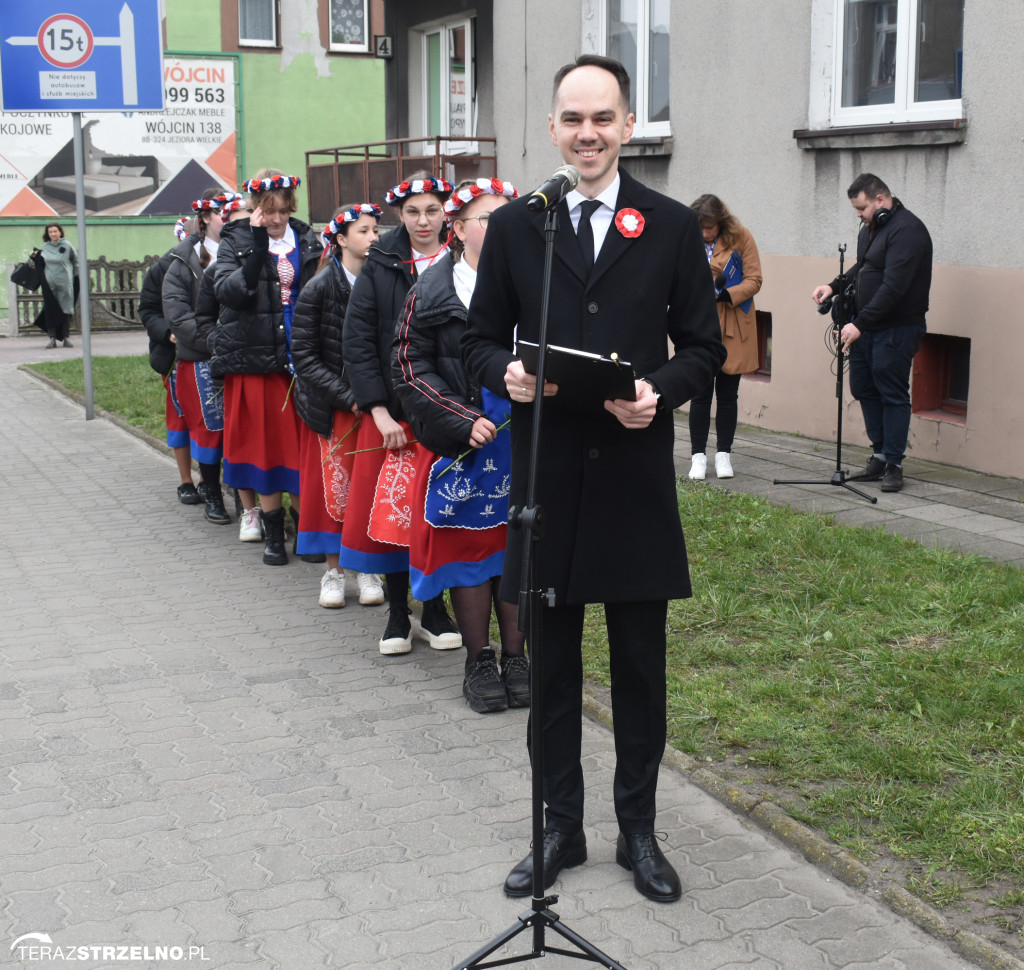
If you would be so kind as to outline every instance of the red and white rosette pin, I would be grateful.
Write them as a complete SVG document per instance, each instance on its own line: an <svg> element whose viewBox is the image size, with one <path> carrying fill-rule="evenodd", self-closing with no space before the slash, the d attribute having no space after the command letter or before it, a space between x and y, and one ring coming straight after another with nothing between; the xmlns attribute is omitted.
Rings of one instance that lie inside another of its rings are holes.
<svg viewBox="0 0 1024 970"><path fill-rule="evenodd" d="M617 212L614 220L617 229L625 238L636 238L642 234L645 223L643 215L637 210L630 208L624 208Z"/></svg>

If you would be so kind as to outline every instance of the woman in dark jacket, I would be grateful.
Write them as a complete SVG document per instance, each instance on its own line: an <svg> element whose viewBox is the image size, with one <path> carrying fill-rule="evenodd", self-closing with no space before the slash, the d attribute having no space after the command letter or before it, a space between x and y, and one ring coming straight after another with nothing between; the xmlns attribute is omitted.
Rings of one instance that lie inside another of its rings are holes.
<svg viewBox="0 0 1024 970"><path fill-rule="evenodd" d="M42 249L36 248L32 250L29 259L39 272L41 288L44 301L43 310L35 321L35 325L46 331L51 338L45 348L54 349L60 341L65 349L73 346L69 338L70 326L79 289L78 272L78 262L76 250L66 238L62 226L58 223L51 223L44 228Z"/></svg>
<svg viewBox="0 0 1024 970"><path fill-rule="evenodd" d="M220 478L224 419L223 398L212 379L208 341L213 329L213 321L207 321L201 328L196 313L199 290L204 271L216 261L223 219L222 210L225 205L241 200L241 196L212 187L191 206L196 214L197 230L171 251L169 265L161 287L164 316L170 328L178 354L171 378L188 428L191 457L199 463L201 479L198 491L204 501L206 519L216 524L228 524L231 520L224 507Z"/></svg>
<svg viewBox="0 0 1024 970"><path fill-rule="evenodd" d="M303 495L302 528L298 533L296 550L299 554L323 553L328 567L321 581L319 604L327 609L345 606L344 574L339 565L342 530L353 462L354 437L347 445L360 413L345 373L342 341L344 318L353 284L364 263L371 244L376 241L381 209L371 202L343 208L321 234L326 248L320 269L300 295L293 324L292 348L296 376L295 405L302 422L300 433L300 488ZM380 604L384 599L378 576L358 574L361 604Z"/></svg>
<svg viewBox="0 0 1024 970"><path fill-rule="evenodd" d="M315 272L323 248L312 228L292 216L297 207L294 189L301 180L265 169L243 186L250 196L251 220L228 223L223 230L213 286L221 311L211 347L213 375L224 377L225 430L224 439L224 481L237 489L253 489L259 496L266 542L262 561L269 565L285 565L283 491L291 494L293 512L298 504L298 446L299 422L291 396L292 370L290 347L291 324L298 293Z"/></svg>
<svg viewBox="0 0 1024 970"><path fill-rule="evenodd" d="M340 565L358 572L386 574L390 616L378 649L387 656L411 651L411 627L408 604L408 531L411 515L407 485L415 476L418 456L392 385L391 359L394 330L407 295L416 278L433 262L445 257L442 235L444 224L443 205L452 189L449 182L420 172L387 192L387 204L399 207L402 223L371 247L365 265L353 287L344 325L345 368L360 412L371 419L361 421L346 515L349 525L343 532ZM461 637L454 631L441 596L424 603L420 626L434 649L452 649L461 646Z"/></svg>
<svg viewBox="0 0 1024 970"><path fill-rule="evenodd" d="M465 332L467 310L476 280L476 267L491 212L519 195L512 185L498 180L481 179L460 184L444 207L453 230L448 242L452 258L435 264L410 291L396 336L395 387L416 437L430 458L413 484L413 516L410 541L410 571L413 595L425 601L449 587L455 616L467 650L463 693L472 710L482 713L529 705L529 666L524 654L524 634L518 630L518 606L498 599L506 541L511 446L505 425L509 403L485 390L466 373L459 351L460 336ZM489 636L492 602L498 618L502 649L500 668Z"/></svg>
<svg viewBox="0 0 1024 970"><path fill-rule="evenodd" d="M139 314L149 337L149 359L151 368L160 375L165 387L165 420L167 445L172 449L178 470L180 483L176 491L179 502L189 505L203 502L192 480L192 469L187 426L168 377L176 361L176 348L169 325L163 314L162 284L170 263L172 249L151 265L144 276L140 293ZM175 226L175 233L181 241L188 237L187 220L181 219Z"/></svg>

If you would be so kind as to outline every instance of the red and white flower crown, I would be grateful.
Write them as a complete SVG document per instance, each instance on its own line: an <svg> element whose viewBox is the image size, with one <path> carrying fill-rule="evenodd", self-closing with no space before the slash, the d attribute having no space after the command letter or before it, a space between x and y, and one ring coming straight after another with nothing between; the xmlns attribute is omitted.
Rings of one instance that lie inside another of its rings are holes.
<svg viewBox="0 0 1024 970"><path fill-rule="evenodd" d="M237 202L244 203L244 196L233 192L226 192L209 199L203 199L197 200L191 203L191 207L194 212L198 213L202 211L222 211L226 206ZM234 205L233 208L238 208L238 205Z"/></svg>
<svg viewBox="0 0 1024 970"><path fill-rule="evenodd" d="M188 227L189 217L182 217L175 223L174 232L179 240L183 240L188 237L189 233Z"/></svg>
<svg viewBox="0 0 1024 970"><path fill-rule="evenodd" d="M268 177L259 180L255 179L249 180L243 183L242 189L251 194L298 187L301 183L301 178L295 176L280 175Z"/></svg>
<svg viewBox="0 0 1024 970"><path fill-rule="evenodd" d="M222 220L227 223L231 212L235 211L246 206L246 200L244 195L235 193L227 193L227 200L221 206L219 210Z"/></svg>
<svg viewBox="0 0 1024 970"><path fill-rule="evenodd" d="M449 226L454 222L457 214L460 209L482 195L490 195L501 196L513 199L518 198L519 194L517 189L510 183L495 179L479 178L475 183L465 186L452 194L444 206L444 210Z"/></svg>
<svg viewBox="0 0 1024 970"><path fill-rule="evenodd" d="M325 249L329 249L333 243L335 237L340 230L342 224L356 222L362 215L371 215L379 222L382 217L382 209L374 203L363 203L351 207L338 215L325 227L321 234L321 239Z"/></svg>
<svg viewBox="0 0 1024 970"><path fill-rule="evenodd" d="M399 204L410 195L422 193L433 193L448 194L452 192L453 188L452 184L442 178L434 177L427 179L407 180L399 183L387 192L385 200L389 206L394 206Z"/></svg>

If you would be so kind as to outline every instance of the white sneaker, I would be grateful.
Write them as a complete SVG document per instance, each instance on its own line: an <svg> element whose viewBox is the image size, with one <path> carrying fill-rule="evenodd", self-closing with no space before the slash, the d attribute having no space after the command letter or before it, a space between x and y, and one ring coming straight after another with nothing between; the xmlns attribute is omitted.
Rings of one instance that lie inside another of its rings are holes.
<svg viewBox="0 0 1024 970"><path fill-rule="evenodd" d="M364 605L378 605L384 603L384 592L380 576L376 574L357 573L356 579L359 592L359 604Z"/></svg>
<svg viewBox="0 0 1024 970"><path fill-rule="evenodd" d="M319 599L319 605L326 608L340 608L345 606L344 574L336 568L332 568L325 573L321 581L321 589Z"/></svg>
<svg viewBox="0 0 1024 970"><path fill-rule="evenodd" d="M692 454L691 466L688 477L692 480L704 480L706 475L707 458L705 453Z"/></svg>
<svg viewBox="0 0 1024 970"><path fill-rule="evenodd" d="M734 472L732 467L730 454L726 452L717 452L715 456L715 464L716 474L719 479L731 478L734 477Z"/></svg>
<svg viewBox="0 0 1024 970"><path fill-rule="evenodd" d="M257 506L252 509L243 511L239 518L239 540L243 542L257 542L263 540L263 532L260 521L260 511Z"/></svg>

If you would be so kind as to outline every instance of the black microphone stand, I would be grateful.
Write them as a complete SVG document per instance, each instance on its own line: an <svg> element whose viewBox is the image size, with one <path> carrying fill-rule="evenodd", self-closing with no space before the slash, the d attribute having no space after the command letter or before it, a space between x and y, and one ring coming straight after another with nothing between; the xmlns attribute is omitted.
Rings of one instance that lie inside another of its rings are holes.
<svg viewBox="0 0 1024 970"><path fill-rule="evenodd" d="M836 395L838 403L837 416L836 460L835 470L831 478L826 480L784 480L774 479L772 484L817 485L830 485L844 488L877 505L877 498L849 484L850 477L842 467L843 382L846 365L846 355L842 347L841 330L847 321L846 316L846 291L847 283L844 273L844 255L847 248L845 244L838 245L840 269L838 278L841 282L839 293L834 293L828 302L829 306L822 304L826 313L831 306L835 311L833 325L830 329L835 346L833 351L836 361Z"/></svg>
<svg viewBox="0 0 1024 970"><path fill-rule="evenodd" d="M517 922L454 969L459 970L494 967L532 960L553 953L599 964L609 970L627 970L566 926L551 908L559 900L556 895L544 896L543 712L544 708L542 668L544 656L541 616L542 599L554 606L554 591L543 592L537 587L536 544L543 536L545 526L543 510L536 502L536 485L542 419L551 277L558 220L556 207L547 210L544 229L545 251L540 323L538 341L537 390L533 410L525 507L509 509L509 526L523 531L524 536L519 605L519 629L526 630L531 664L531 711L530 720L532 803L532 907L520 915ZM533 948L530 953L481 962L527 929L532 929ZM545 934L548 929L575 945L576 951L545 945Z"/></svg>

